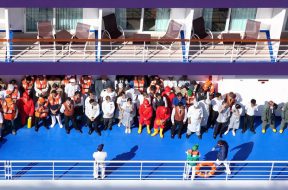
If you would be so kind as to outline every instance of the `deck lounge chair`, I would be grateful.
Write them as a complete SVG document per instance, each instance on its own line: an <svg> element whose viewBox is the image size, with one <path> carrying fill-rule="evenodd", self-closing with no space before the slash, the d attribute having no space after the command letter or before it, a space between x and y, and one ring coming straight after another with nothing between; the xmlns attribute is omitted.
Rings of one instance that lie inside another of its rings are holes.
<svg viewBox="0 0 288 190"><path fill-rule="evenodd" d="M256 21L247 19L246 27L244 35L242 39L245 40L257 40L258 38L261 22ZM254 55L256 54L257 48L257 42L243 42L242 40L241 44L241 48L250 48L254 49Z"/></svg>
<svg viewBox="0 0 288 190"><path fill-rule="evenodd" d="M202 39L212 39L213 41L213 36L211 31L209 29L205 28L205 24L204 19L203 17L196 18L198 19L193 20L193 32L191 38L197 39L201 40L199 41L200 55L202 51L203 46L204 48L211 44L214 48L214 43L212 42L201 42Z"/></svg>
<svg viewBox="0 0 288 190"><path fill-rule="evenodd" d="M38 54L39 52L39 58L41 54L41 51L46 51L44 52L51 50L49 51L54 51L54 56L56 53L56 48L55 41L52 40L55 40L54 33L54 31L53 26L51 21L40 21L42 22L37 22L37 28L38 32L37 39L51 39L51 42L40 42L39 40L38 46L39 44L39 49Z"/></svg>
<svg viewBox="0 0 288 190"><path fill-rule="evenodd" d="M77 23L75 35L72 36L72 39L79 39L84 40L80 42L71 42L69 48L69 55L71 55L71 51L78 52L84 52L84 57L86 54L88 41L85 41L85 40L89 39L90 27L92 26L85 24L81 23Z"/></svg>
<svg viewBox="0 0 288 190"><path fill-rule="evenodd" d="M125 39L125 34L123 28L119 25L117 25L116 17L114 13L103 17L104 26L105 28L102 34L102 38L109 38L110 40L114 39L118 39L122 38ZM114 42L110 41L110 46L112 51L112 44L116 42Z"/></svg>
<svg viewBox="0 0 288 190"><path fill-rule="evenodd" d="M159 39L165 40L166 39L171 40L179 38L180 32L182 28L182 24L179 23L173 20L171 20L169 24L168 28L164 36ZM171 55L171 50L173 46L175 43L175 41L158 41L160 42L157 42L156 50L158 46L159 45L164 48L169 50L169 55Z"/></svg>

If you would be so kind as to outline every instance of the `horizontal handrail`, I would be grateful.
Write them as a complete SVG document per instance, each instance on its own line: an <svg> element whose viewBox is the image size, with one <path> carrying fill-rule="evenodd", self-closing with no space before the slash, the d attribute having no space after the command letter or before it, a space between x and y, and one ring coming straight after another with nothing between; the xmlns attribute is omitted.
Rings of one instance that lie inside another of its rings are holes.
<svg viewBox="0 0 288 190"><path fill-rule="evenodd" d="M159 38L161 39L153 38L130 38L120 39L122 38L116 39L90 39L92 38L86 39L47 39L27 38L20 38L8 39L2 38L1 40L0 38L0 42L61 42L111 42L288 42L288 39L241 39L237 38L223 39L167 39Z"/></svg>

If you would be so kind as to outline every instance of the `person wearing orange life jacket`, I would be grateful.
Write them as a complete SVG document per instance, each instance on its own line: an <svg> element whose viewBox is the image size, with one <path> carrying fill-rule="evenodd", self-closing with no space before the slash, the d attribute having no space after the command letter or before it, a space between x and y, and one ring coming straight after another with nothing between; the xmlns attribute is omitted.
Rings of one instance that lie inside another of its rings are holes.
<svg viewBox="0 0 288 190"><path fill-rule="evenodd" d="M156 92L160 93L163 88L164 84L162 79L159 78L161 77L155 76L154 76L153 80L152 80L148 89L147 90L148 94L149 93L151 86L155 86L156 88Z"/></svg>
<svg viewBox="0 0 288 190"><path fill-rule="evenodd" d="M4 94L5 94L4 97L10 96L8 97L12 98L12 99L15 104L20 97L20 94L18 88L17 88L12 84L8 84L7 89Z"/></svg>
<svg viewBox="0 0 288 190"><path fill-rule="evenodd" d="M184 125L186 123L187 117L187 110L182 102L179 102L177 106L173 108L171 116L172 127L171 128L171 138L174 139L175 133L177 129L178 128L177 134L178 132L178 138L181 139L181 136Z"/></svg>
<svg viewBox="0 0 288 190"><path fill-rule="evenodd" d="M33 89L34 81L34 79L30 76L25 77L21 82L22 84L22 90L23 94L25 92L28 94L30 94Z"/></svg>
<svg viewBox="0 0 288 190"><path fill-rule="evenodd" d="M88 90L91 90L93 83L92 77L87 75L83 75L85 76L82 76L79 82L81 89L82 94L85 95L90 91Z"/></svg>
<svg viewBox="0 0 288 190"><path fill-rule="evenodd" d="M205 82L202 87L202 88L204 91L204 93L209 92L210 94L214 94L215 90L215 88L212 82L212 76L209 76L209 77Z"/></svg>
<svg viewBox="0 0 288 190"><path fill-rule="evenodd" d="M42 76L38 76L34 84L34 88L36 97L47 97L49 92L48 89L49 91L49 87L46 77Z"/></svg>
<svg viewBox="0 0 288 190"><path fill-rule="evenodd" d="M144 91L145 85L145 80L143 76L135 76L133 83L134 89L135 89L142 93Z"/></svg>
<svg viewBox="0 0 288 190"><path fill-rule="evenodd" d="M84 100L83 96L80 91L76 91L73 97L72 98L72 99L74 103L74 113L75 119L77 123L77 125L82 125L84 120Z"/></svg>
<svg viewBox="0 0 288 190"><path fill-rule="evenodd" d="M24 92L22 97L21 97L17 103L17 104L19 111L22 126L24 126L27 122L28 117L31 117L31 119L34 115L35 110L34 105L34 103L31 97L31 94L29 94L26 92Z"/></svg>
<svg viewBox="0 0 288 190"><path fill-rule="evenodd" d="M60 128L63 128L62 122L61 121L60 108L62 101L61 103L61 98L59 94L55 91L57 90L53 90L50 95L48 99L50 111L50 115L51 117L52 123L50 127L51 128L53 128L54 127L56 123L56 118L58 122Z"/></svg>
<svg viewBox="0 0 288 190"><path fill-rule="evenodd" d="M15 135L16 133L16 128L15 121L18 115L18 110L16 105L15 102L13 102L12 98L8 96L9 97L6 97L2 104L4 120L4 124L6 128L10 125L12 129L12 134Z"/></svg>
<svg viewBox="0 0 288 190"><path fill-rule="evenodd" d="M73 128L82 133L82 132L81 128L78 128L75 118L74 113L74 103L72 99L68 97L64 103L62 103L60 110L61 113L64 113L64 117L66 133L69 134L71 129L69 125L70 120L71 120Z"/></svg>
<svg viewBox="0 0 288 190"><path fill-rule="evenodd" d="M43 122L43 126L47 129L49 129L49 127L47 125L47 119L49 111L48 102L45 98L41 97L39 97L38 100L35 105L35 130L37 133L40 127L39 124L40 120L41 121Z"/></svg>

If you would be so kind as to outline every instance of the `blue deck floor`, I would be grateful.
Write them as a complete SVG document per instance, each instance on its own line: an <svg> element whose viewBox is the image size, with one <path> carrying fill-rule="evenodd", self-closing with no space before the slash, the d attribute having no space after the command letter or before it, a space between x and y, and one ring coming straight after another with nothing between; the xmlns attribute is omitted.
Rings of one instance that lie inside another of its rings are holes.
<svg viewBox="0 0 288 190"><path fill-rule="evenodd" d="M170 130L166 131L164 139L160 139L160 136L152 137L146 133L146 128L143 129L143 132L140 136L137 132L138 128L133 128L131 134L125 134L123 127L114 126L112 131L102 131L102 136L100 137L95 133L88 135L88 128L83 126L83 135L73 129L69 135L67 135L64 128L60 129L57 124L53 129L48 130L43 127L40 128L38 133L34 131L34 128L29 129L25 128L20 129L16 136L10 134L5 137L5 141L0 144L0 160L92 160L92 154L96 149L98 144L105 143L105 149L108 153L108 160L185 160L185 151L196 143L200 144L201 160L206 160L213 159L215 155L211 150L219 138L215 139L212 138L212 130L203 134L202 140L198 140L197 136L193 135L187 140L184 133L181 140L177 138L173 139L170 138ZM231 160L288 160L288 132L287 130L282 134L272 132L271 129L267 129L266 135L261 133L261 128L259 118L256 130L257 134L252 134L249 130L244 134L239 130L234 138L231 132L222 138L229 143L230 147L228 159ZM279 118L278 122L277 130L279 130Z"/></svg>

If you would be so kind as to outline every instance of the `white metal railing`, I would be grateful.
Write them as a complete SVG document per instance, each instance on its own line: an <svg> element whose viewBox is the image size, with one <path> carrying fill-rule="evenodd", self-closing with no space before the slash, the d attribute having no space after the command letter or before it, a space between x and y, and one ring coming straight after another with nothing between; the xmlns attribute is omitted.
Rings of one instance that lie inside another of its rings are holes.
<svg viewBox="0 0 288 190"><path fill-rule="evenodd" d="M54 161L32 160L27 161L0 161L0 180L71 180L92 180L94 163L93 161ZM191 180L191 175L187 178L183 175L186 171L187 162L183 161L105 161L106 174L105 180L185 180ZM201 167L195 172L202 172L204 177L197 175L193 180L288 180L288 161L227 161L231 170L231 174L226 173L224 166L218 166L214 174L208 177L208 174L211 169L210 167ZM196 164L211 163L214 163L210 161L200 161Z"/></svg>
<svg viewBox="0 0 288 190"><path fill-rule="evenodd" d="M83 45L78 48L78 52L73 50L77 49L75 44L70 52L69 45L62 45L56 44L54 49L47 50L46 48L52 45L41 45L41 50L37 42L30 45L24 44L13 44L13 47L10 51L12 62L32 62L36 61L61 62L82 61L93 62L152 62L278 62L286 62L288 59L288 45L283 44L279 45L279 42L274 42L274 41L269 44L266 42L259 42L255 50L255 46L243 45L237 45L233 44L229 45L221 43L215 43L212 45L204 45L200 46L199 43L193 43L182 45L181 42L177 42L172 48L165 48L154 43L148 44L133 44L133 42L127 42L116 44L114 43L110 45L110 43L103 42L100 48L98 48L97 44L87 44L85 49ZM0 50L0 61L5 61L6 49L4 45Z"/></svg>

